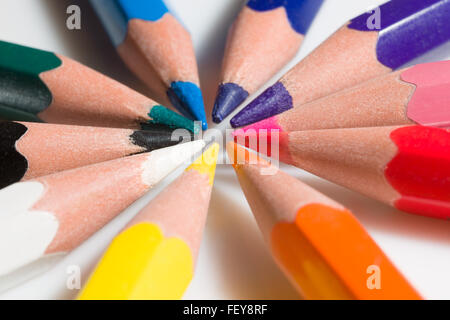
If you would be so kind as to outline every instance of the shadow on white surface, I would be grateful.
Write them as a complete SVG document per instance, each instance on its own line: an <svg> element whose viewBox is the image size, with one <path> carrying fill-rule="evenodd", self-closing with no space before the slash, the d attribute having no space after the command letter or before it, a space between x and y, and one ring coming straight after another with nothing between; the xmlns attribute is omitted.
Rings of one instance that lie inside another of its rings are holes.
<svg viewBox="0 0 450 320"><path fill-rule="evenodd" d="M58 39L64 46L64 52L56 52L65 54L69 57L74 59L148 96L149 92L145 85L130 72L117 53L101 23L90 5L88 0L77 0L76 4L80 7L82 16L82 25L81 30L70 30L64 27L67 19L66 8L75 2L72 0L46 0L42 2L47 6L52 18L51 22L54 24L54 29L57 33Z"/></svg>
<svg viewBox="0 0 450 320"><path fill-rule="evenodd" d="M236 299L299 299L300 297L275 264L272 259L250 210L248 206L244 206L227 195L226 188L215 188L212 195L211 210L206 230L214 256L209 258L214 260L216 268L220 271L223 290L227 291L227 295ZM222 181L230 179L229 174L221 174L218 178Z"/></svg>

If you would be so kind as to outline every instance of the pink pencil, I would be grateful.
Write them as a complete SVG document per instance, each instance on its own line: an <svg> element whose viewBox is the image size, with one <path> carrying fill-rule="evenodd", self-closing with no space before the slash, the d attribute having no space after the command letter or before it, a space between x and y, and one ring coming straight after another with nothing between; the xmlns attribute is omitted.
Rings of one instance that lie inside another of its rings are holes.
<svg viewBox="0 0 450 320"><path fill-rule="evenodd" d="M257 131L261 129L278 129L285 132L294 131L339 128L385 126L408 124L417 124L444 127L450 127L450 60L431 63L421 64L370 80L359 85L336 93L307 104L296 106L292 109L280 114L253 124L243 128L246 131L252 129Z"/></svg>

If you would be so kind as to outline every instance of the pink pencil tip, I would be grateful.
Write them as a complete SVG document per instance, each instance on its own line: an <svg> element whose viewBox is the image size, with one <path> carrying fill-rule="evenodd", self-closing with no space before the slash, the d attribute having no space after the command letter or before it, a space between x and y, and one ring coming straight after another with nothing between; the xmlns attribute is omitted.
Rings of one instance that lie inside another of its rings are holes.
<svg viewBox="0 0 450 320"><path fill-rule="evenodd" d="M273 117L268 118L255 123L254 123L242 128L245 132L252 129L256 131L256 132L260 132L260 130L267 130L268 133L272 130L278 130L279 132L283 132L283 130L279 124L278 123L277 116L273 116Z"/></svg>
<svg viewBox="0 0 450 320"><path fill-rule="evenodd" d="M244 135L245 132L244 129L238 129L234 131L233 130L232 135L235 139L236 137Z"/></svg>

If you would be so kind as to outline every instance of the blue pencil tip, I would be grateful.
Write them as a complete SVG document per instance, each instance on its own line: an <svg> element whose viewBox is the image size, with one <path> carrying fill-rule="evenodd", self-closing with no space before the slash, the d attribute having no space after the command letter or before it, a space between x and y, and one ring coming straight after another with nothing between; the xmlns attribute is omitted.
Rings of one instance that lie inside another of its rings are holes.
<svg viewBox="0 0 450 320"><path fill-rule="evenodd" d="M205 130L208 128L204 106L202 94L200 88L196 84L189 82L173 82L168 90L167 94L171 102L184 116L193 120L198 120L202 122L202 129Z"/></svg>
<svg viewBox="0 0 450 320"><path fill-rule="evenodd" d="M240 86L234 83L224 83L219 86L218 92L215 103L213 111L212 118L215 123L220 123L226 117L230 114L249 96L249 93Z"/></svg>

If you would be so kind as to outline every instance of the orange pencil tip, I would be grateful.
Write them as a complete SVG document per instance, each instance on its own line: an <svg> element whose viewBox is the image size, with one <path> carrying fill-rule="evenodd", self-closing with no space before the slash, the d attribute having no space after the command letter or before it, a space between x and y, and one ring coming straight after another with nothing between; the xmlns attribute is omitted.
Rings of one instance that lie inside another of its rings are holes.
<svg viewBox="0 0 450 320"><path fill-rule="evenodd" d="M242 165L256 165L271 166L268 162L261 158L255 153L233 142L229 142L227 145L227 150L228 156L234 168L237 168Z"/></svg>

